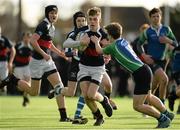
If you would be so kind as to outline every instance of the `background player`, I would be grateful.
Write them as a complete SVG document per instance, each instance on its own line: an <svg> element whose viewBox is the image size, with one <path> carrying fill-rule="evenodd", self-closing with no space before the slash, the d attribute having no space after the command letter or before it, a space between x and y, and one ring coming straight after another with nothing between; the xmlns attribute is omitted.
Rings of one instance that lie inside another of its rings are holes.
<svg viewBox="0 0 180 130"><path fill-rule="evenodd" d="M8 77L8 73L12 73L13 62L15 55L16 51L15 53L15 49L12 43L9 39L2 35L1 25L0 27L0 81L1 81ZM7 90L6 87L2 87L1 89L0 87L0 94L6 94ZM9 56L8 58L8 53L10 53Z"/></svg>
<svg viewBox="0 0 180 130"><path fill-rule="evenodd" d="M17 78L22 79L28 82L29 84L31 79L29 64L32 53L33 49L32 51L32 46L30 44L30 39L32 35L30 32L23 32L22 37L22 41L18 43L15 45L16 53L15 58L13 62L14 66L14 74ZM22 105L26 107L29 102L28 94L25 91L23 94L23 101Z"/></svg>

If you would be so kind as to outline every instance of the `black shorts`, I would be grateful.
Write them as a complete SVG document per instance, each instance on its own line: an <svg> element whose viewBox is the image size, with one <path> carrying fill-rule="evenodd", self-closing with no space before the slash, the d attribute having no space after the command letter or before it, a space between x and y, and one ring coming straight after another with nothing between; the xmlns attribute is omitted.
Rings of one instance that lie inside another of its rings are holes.
<svg viewBox="0 0 180 130"><path fill-rule="evenodd" d="M164 70L165 69L166 61L167 60L161 60L163 61L159 60L154 60L154 64L153 65L149 65L151 69L153 72L154 73L157 69L162 68Z"/></svg>
<svg viewBox="0 0 180 130"><path fill-rule="evenodd" d="M180 85L180 71L178 72L173 73L173 78L176 82L177 85Z"/></svg>
<svg viewBox="0 0 180 130"><path fill-rule="evenodd" d="M68 76L68 80L71 81L77 81L77 75L79 71L79 61L78 61L73 58L72 57L72 61L70 65Z"/></svg>
<svg viewBox="0 0 180 130"><path fill-rule="evenodd" d="M134 93L135 95L148 94L148 92L151 88L152 80L152 72L148 65L145 65L143 66L137 70L132 74L134 79L135 84Z"/></svg>

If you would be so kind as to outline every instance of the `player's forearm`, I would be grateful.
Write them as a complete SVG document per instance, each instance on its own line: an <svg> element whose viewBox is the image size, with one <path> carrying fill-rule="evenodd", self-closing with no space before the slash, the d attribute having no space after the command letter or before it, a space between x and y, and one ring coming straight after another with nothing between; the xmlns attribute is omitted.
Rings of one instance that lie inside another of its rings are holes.
<svg viewBox="0 0 180 130"><path fill-rule="evenodd" d="M178 45L178 43L175 39L174 41L172 41L171 45L175 47L179 46Z"/></svg>
<svg viewBox="0 0 180 130"><path fill-rule="evenodd" d="M140 55L144 53L145 53L143 46L144 45L136 44L136 46L137 50Z"/></svg>
<svg viewBox="0 0 180 130"><path fill-rule="evenodd" d="M99 43L96 43L95 45L96 51L98 54L102 54L103 52L101 47Z"/></svg>
<svg viewBox="0 0 180 130"><path fill-rule="evenodd" d="M171 40L170 43L172 46L177 47L178 45L177 39L176 38L172 31L169 31L168 36L169 39Z"/></svg>
<svg viewBox="0 0 180 130"><path fill-rule="evenodd" d="M34 50L36 51L44 57L45 54L46 56L46 54L40 47L37 41L38 41L40 37L39 34L34 33L31 38L30 41L31 44Z"/></svg>
<svg viewBox="0 0 180 130"><path fill-rule="evenodd" d="M52 44L51 48L49 49L61 57L65 58L65 54L60 50L57 48Z"/></svg>
<svg viewBox="0 0 180 130"><path fill-rule="evenodd" d="M75 48L79 46L80 46L80 41L74 41L73 39L69 38L65 40L63 44L63 48Z"/></svg>
<svg viewBox="0 0 180 130"><path fill-rule="evenodd" d="M16 51L14 47L12 47L11 50L10 56L9 63L13 63L14 58L16 53Z"/></svg>
<svg viewBox="0 0 180 130"><path fill-rule="evenodd" d="M173 40L167 37L166 40L168 42L165 42L175 47L179 44L178 43L176 40Z"/></svg>
<svg viewBox="0 0 180 130"><path fill-rule="evenodd" d="M37 42L38 41L32 40L31 43L32 46L35 51L36 51L43 56L45 53L40 47Z"/></svg>

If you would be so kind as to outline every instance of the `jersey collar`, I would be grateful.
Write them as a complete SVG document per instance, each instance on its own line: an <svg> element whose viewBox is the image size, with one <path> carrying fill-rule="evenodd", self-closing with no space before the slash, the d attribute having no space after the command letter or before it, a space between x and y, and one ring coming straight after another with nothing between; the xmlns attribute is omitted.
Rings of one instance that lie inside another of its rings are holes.
<svg viewBox="0 0 180 130"><path fill-rule="evenodd" d="M158 37L160 35L160 31L162 27L162 24L161 24L157 27L159 28L156 28L151 25L151 29L155 31Z"/></svg>

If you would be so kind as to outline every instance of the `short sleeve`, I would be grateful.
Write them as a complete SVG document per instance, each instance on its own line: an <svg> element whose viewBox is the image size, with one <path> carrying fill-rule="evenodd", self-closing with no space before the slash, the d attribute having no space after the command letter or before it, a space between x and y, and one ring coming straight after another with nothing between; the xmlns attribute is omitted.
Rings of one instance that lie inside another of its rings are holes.
<svg viewBox="0 0 180 130"><path fill-rule="evenodd" d="M108 54L106 55L111 54L112 50L111 52L112 48L112 46L110 45L102 49L103 53L104 54Z"/></svg>
<svg viewBox="0 0 180 130"><path fill-rule="evenodd" d="M46 33L47 27L47 25L43 22L39 24L36 29L35 32L36 33L41 36Z"/></svg>
<svg viewBox="0 0 180 130"><path fill-rule="evenodd" d="M12 48L13 45L11 41L5 37L3 35L4 41L5 39L5 44L8 48Z"/></svg>

